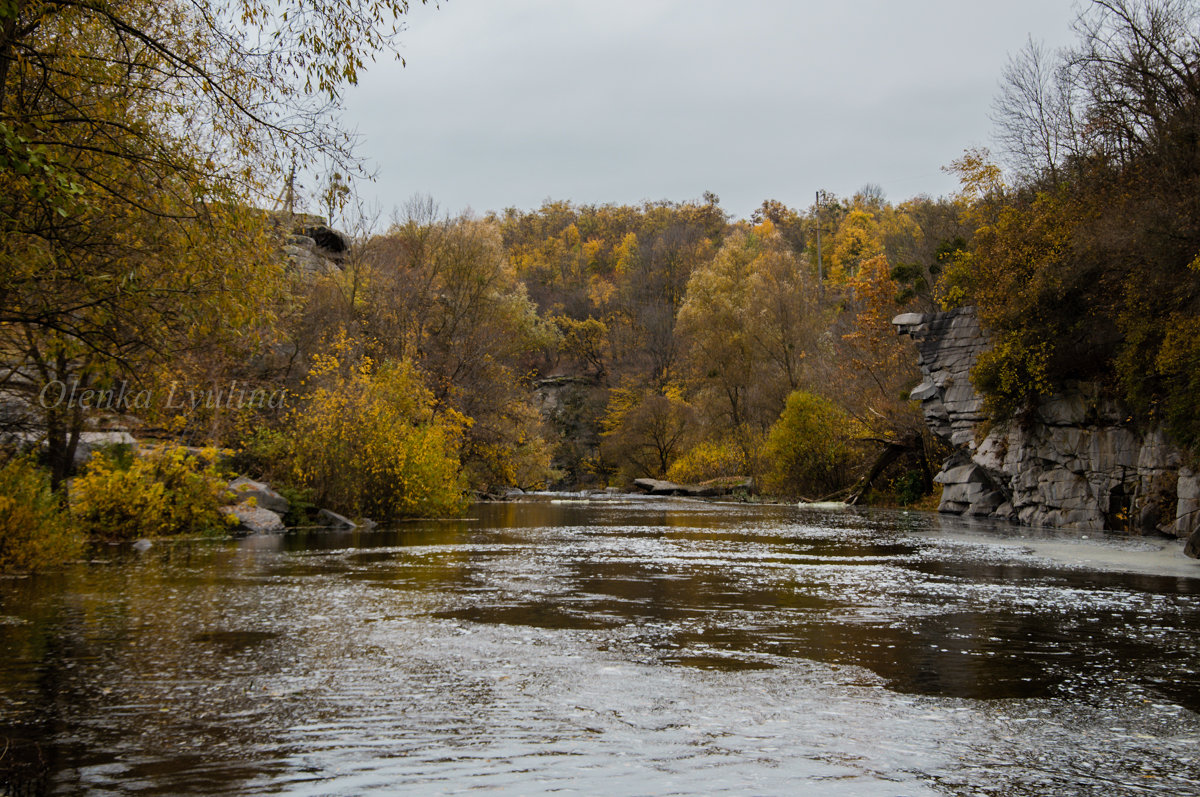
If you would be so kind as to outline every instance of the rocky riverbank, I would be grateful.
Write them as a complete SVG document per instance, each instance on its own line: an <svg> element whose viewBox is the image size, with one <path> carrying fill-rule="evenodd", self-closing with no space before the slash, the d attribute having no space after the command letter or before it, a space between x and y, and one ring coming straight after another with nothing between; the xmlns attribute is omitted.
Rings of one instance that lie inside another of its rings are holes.
<svg viewBox="0 0 1200 797"><path fill-rule="evenodd" d="M1137 424L1132 413L1090 383L1077 383L1042 401L1025 419L991 425L983 410L983 401L970 382L970 370L990 342L972 307L930 314L904 314L892 320L899 333L912 339L918 350L923 381L910 395L920 402L929 428L957 448L935 479L944 487L939 512L1005 519L1024 525L1087 530L1109 529L1140 534L1157 534L1186 539L1189 556L1200 556L1200 474L1188 466L1184 454L1160 428Z"/></svg>

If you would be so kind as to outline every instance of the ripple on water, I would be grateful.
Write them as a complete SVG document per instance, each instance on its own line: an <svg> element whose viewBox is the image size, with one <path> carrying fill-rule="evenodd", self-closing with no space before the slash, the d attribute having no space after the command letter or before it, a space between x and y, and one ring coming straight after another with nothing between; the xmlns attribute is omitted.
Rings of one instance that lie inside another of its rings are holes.
<svg viewBox="0 0 1200 797"><path fill-rule="evenodd" d="M814 516L784 507L736 507L687 502L629 504L480 506L472 522L420 524L368 533L290 535L266 545L210 543L155 547L153 553L50 578L0 582L0 733L8 742L0 784L49 783L60 793L233 794L351 794L486 789L517 794L571 789L612 793L735 793L1076 795L1199 794L1200 579L1124 573L1041 559L1028 546L990 544L919 514Z"/></svg>

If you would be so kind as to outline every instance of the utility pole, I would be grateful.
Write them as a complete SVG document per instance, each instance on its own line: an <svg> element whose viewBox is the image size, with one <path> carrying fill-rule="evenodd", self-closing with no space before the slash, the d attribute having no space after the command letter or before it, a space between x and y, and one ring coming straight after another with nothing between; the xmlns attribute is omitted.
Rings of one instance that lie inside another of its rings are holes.
<svg viewBox="0 0 1200 797"><path fill-rule="evenodd" d="M821 209L822 191L818 190L816 193L816 217L817 223L816 240L818 260L818 286L823 288L823 265L821 239Z"/></svg>
<svg viewBox="0 0 1200 797"><path fill-rule="evenodd" d="M296 171L295 158L293 157L290 171L287 179L285 204L287 213L289 218L294 215L295 191L294 192L295 182L295 175Z"/></svg>

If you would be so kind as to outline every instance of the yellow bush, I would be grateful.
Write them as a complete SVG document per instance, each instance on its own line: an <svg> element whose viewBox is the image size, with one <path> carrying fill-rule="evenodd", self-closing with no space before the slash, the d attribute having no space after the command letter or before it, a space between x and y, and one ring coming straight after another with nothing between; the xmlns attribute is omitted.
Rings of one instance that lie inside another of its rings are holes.
<svg viewBox="0 0 1200 797"><path fill-rule="evenodd" d="M795 391L789 397L780 417L769 433L764 452L768 464L765 485L769 492L794 496L822 497L846 486L852 481L855 468L863 458L854 441L865 432L854 419L831 401L804 391Z"/></svg>
<svg viewBox="0 0 1200 797"><path fill-rule="evenodd" d="M39 570L59 564L80 555L84 540L49 488L49 477L26 458L10 460L0 471L0 570Z"/></svg>
<svg viewBox="0 0 1200 797"><path fill-rule="evenodd" d="M148 455L135 458L127 469L122 469L110 459L99 454L94 455L85 473L74 482L72 508L84 531L95 540L116 541L146 537L200 532L222 528L224 524L218 508L226 499L226 480L214 469L215 450L212 457L197 457L182 447L166 447Z"/></svg>
<svg viewBox="0 0 1200 797"><path fill-rule="evenodd" d="M367 516L381 519L459 515L465 506L465 486L458 459L459 440L468 420L452 412L435 416L433 397L409 362L386 364L378 369L367 358L345 371L336 356L319 357L308 381L320 385L307 394L288 418L289 456L297 482L313 491L313 502L352 516Z"/></svg>
<svg viewBox="0 0 1200 797"><path fill-rule="evenodd" d="M750 475L756 472L753 454L747 454L747 446L729 438L703 441L693 447L671 465L667 472L667 478L672 481L688 484L700 482L718 478Z"/></svg>

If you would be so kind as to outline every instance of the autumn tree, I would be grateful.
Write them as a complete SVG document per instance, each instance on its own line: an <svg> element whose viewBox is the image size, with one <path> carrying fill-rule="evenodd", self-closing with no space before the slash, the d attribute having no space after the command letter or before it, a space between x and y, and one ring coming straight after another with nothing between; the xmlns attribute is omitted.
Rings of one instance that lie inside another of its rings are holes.
<svg viewBox="0 0 1200 797"><path fill-rule="evenodd" d="M0 256L0 328L8 389L37 395L52 382L98 385L143 372L145 360L165 362L172 352L195 345L202 332L234 333L267 304L261 293L274 283L263 217L246 209L267 194L288 162L328 158L353 167L348 136L339 130L333 112L341 87L353 82L368 58L394 44L395 20L408 10L404 0L319 0L315 2L96 2L15 0L0 7L0 220L4 233ZM47 442L55 485L63 484L88 408L53 406L36 422Z"/></svg>
<svg viewBox="0 0 1200 797"><path fill-rule="evenodd" d="M545 483L549 461L538 414L530 396L529 369L538 352L557 342L557 329L541 319L506 257L497 224L489 220L440 216L431 201L422 199L410 204L408 216L397 221L386 233L366 242L365 284L354 318L368 354L381 361L410 359L421 369L439 406L454 410L470 420L463 437L462 456L475 487L532 486Z"/></svg>
<svg viewBox="0 0 1200 797"><path fill-rule="evenodd" d="M603 422L602 453L608 461L615 463L627 479L642 477L663 478L695 434L693 410L676 389L664 394L651 389L631 387L616 388L609 394L609 403Z"/></svg>
<svg viewBox="0 0 1200 797"><path fill-rule="evenodd" d="M814 356L828 317L820 305L818 288L809 266L795 255L769 221L749 230L741 230L730 235L714 259L694 272L688 286L687 298L680 312L680 326L686 337L690 379L696 390L708 395L707 406L720 408L718 413L732 430L748 423L764 428L774 420L788 394L801 383L806 360Z"/></svg>
<svg viewBox="0 0 1200 797"><path fill-rule="evenodd" d="M1180 0L1096 0L1084 6L1076 23L1077 43L1044 64L1028 54L1011 66L1006 85L1022 89L1001 94L999 122L1013 162L1025 166L1016 183L970 205L982 225L969 251L971 268L961 299L975 302L998 343L980 364L974 376L995 409L1002 415L1020 415L1040 396L1075 378L1098 381L1128 400L1146 420L1165 419L1181 440L1194 446L1200 439L1200 418L1194 398L1200 353L1192 343L1200 314L1200 274L1194 266L1200 246L1200 227L1195 212L1200 183L1200 9ZM1044 155L1034 165L1027 156L1032 150ZM967 169L969 181L981 170ZM1042 113L1046 103L1056 112Z"/></svg>
<svg viewBox="0 0 1200 797"><path fill-rule="evenodd" d="M739 429L756 415L757 389L762 380L756 370L756 352L754 338L744 321L751 307L748 286L752 264L762 251L764 243L761 237L741 230L730 237L711 263L693 272L688 284L686 299L679 316L680 327L687 340L689 381L696 391L704 395L703 402L714 419L719 418L726 429Z"/></svg>

